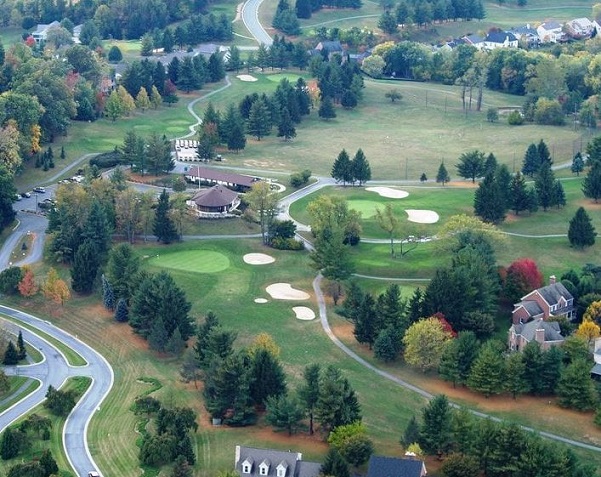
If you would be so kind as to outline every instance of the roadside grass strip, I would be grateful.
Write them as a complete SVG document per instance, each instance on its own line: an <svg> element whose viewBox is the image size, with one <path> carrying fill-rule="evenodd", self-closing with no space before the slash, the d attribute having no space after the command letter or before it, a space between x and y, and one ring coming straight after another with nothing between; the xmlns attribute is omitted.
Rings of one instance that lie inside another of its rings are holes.
<svg viewBox="0 0 601 477"><path fill-rule="evenodd" d="M8 397L1 401L0 402L0 413L4 412L15 404L23 399L30 394L36 391L41 386L41 382L35 379L29 378L22 376L9 376L10 387L6 394Z"/></svg>

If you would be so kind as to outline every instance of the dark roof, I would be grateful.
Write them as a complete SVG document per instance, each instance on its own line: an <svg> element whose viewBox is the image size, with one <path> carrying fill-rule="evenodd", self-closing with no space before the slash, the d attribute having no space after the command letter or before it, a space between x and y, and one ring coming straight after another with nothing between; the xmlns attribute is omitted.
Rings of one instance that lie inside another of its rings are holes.
<svg viewBox="0 0 601 477"><path fill-rule="evenodd" d="M591 370L591 374L601 376L601 364L596 363L592 368Z"/></svg>
<svg viewBox="0 0 601 477"><path fill-rule="evenodd" d="M211 207L221 207L229 205L237 198L238 194L224 186L220 185L216 185L208 189L204 189L197 192L192 199L198 206Z"/></svg>
<svg viewBox="0 0 601 477"><path fill-rule="evenodd" d="M322 464L302 461L302 454L296 452L267 449L262 449L240 446L236 446L236 455L235 468L239 475L246 477L261 477L259 468L264 462L269 466L266 477L275 477L277 474L277 468L281 465L286 468L285 477L318 477ZM242 473L242 464L246 461L251 462L251 473Z"/></svg>
<svg viewBox="0 0 601 477"><path fill-rule="evenodd" d="M522 35L538 35L536 29L532 28L528 25L522 25L524 26L520 26L512 28L512 32L515 32Z"/></svg>
<svg viewBox="0 0 601 477"><path fill-rule="evenodd" d="M251 187L253 183L259 180L255 177L254 177L233 173L226 172L219 170L204 167L192 166L185 175L193 177L199 177L205 180L216 182L224 182L239 185L246 187Z"/></svg>
<svg viewBox="0 0 601 477"><path fill-rule="evenodd" d="M420 459L405 459L381 456L376 456L372 455L369 460L367 477L421 477L424 464Z"/></svg>
<svg viewBox="0 0 601 477"><path fill-rule="evenodd" d="M556 21L547 21L549 22L545 22L540 25L542 28L548 31L561 28L561 24Z"/></svg>
<svg viewBox="0 0 601 477"><path fill-rule="evenodd" d="M558 303L562 296L566 301L574 298L561 282L557 282L538 289L539 294L543 297L548 304L553 305Z"/></svg>
<svg viewBox="0 0 601 477"><path fill-rule="evenodd" d="M343 50L342 46L340 42L340 41L335 40L337 41L321 41L316 47L317 50L327 50L329 53L342 52Z"/></svg>
<svg viewBox="0 0 601 477"><path fill-rule="evenodd" d="M544 341L562 341L565 339L561 334L560 327L558 322L553 322L545 321L541 318L524 324L513 325L515 333L521 335L529 342L534 341L536 334L536 330L541 329L545 330Z"/></svg>
<svg viewBox="0 0 601 477"><path fill-rule="evenodd" d="M463 37L463 38L467 43L472 44L476 44L481 43L483 42L483 38L478 35L474 34L473 34Z"/></svg>
<svg viewBox="0 0 601 477"><path fill-rule="evenodd" d="M503 44L506 40L510 42L517 40L513 33L502 31L491 31L487 36L485 41L494 43L498 43Z"/></svg>
<svg viewBox="0 0 601 477"><path fill-rule="evenodd" d="M519 304L521 305L525 308L529 315L530 316L535 316L543 313L543 311L539 304L535 301L524 301Z"/></svg>

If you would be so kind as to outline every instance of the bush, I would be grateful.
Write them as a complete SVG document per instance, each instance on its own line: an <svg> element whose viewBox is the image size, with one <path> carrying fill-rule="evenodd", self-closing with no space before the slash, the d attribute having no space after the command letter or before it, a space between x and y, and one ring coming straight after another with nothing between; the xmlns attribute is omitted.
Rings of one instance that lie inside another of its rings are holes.
<svg viewBox="0 0 601 477"><path fill-rule="evenodd" d="M498 113L498 109L493 107L489 107L487 111L487 121L493 123L498 121L498 117L499 117Z"/></svg>
<svg viewBox="0 0 601 477"><path fill-rule="evenodd" d="M307 184L312 173L307 169L300 172L294 173L290 176L289 182L292 187L297 188Z"/></svg>
<svg viewBox="0 0 601 477"><path fill-rule="evenodd" d="M524 123L524 119L522 115L519 111L516 110L511 112L508 117L508 124L511 125L521 125Z"/></svg>
<svg viewBox="0 0 601 477"><path fill-rule="evenodd" d="M304 243L291 238L275 237L271 242L271 247L281 250L304 250Z"/></svg>
<svg viewBox="0 0 601 477"><path fill-rule="evenodd" d="M112 63L116 63L121 61L123 58L121 50L116 46L114 44L110 49L108 53L108 61Z"/></svg>
<svg viewBox="0 0 601 477"><path fill-rule="evenodd" d="M19 267L10 267L0 272L0 292L7 294L18 294L18 286L23 278L24 274L23 270Z"/></svg>
<svg viewBox="0 0 601 477"><path fill-rule="evenodd" d="M100 154L89 160L89 164L96 167L105 169L114 167L118 165L125 165L124 157L122 153L117 150L113 150L113 151L105 153Z"/></svg>

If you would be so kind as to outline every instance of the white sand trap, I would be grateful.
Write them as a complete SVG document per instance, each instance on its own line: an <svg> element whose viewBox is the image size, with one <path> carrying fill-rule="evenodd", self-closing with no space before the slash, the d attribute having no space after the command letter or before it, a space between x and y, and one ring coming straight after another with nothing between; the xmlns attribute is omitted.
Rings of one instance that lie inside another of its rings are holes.
<svg viewBox="0 0 601 477"><path fill-rule="evenodd" d="M243 74L235 76L242 81L247 82L253 82L257 81L257 78L251 75Z"/></svg>
<svg viewBox="0 0 601 477"><path fill-rule="evenodd" d="M378 193L382 197L398 199L405 198L410 194L407 192L402 190L394 189L387 187L368 187L364 190Z"/></svg>
<svg viewBox="0 0 601 477"><path fill-rule="evenodd" d="M261 253L250 253L243 256L243 259L245 263L253 265L260 265L269 264L275 262L275 258L269 255Z"/></svg>
<svg viewBox="0 0 601 477"><path fill-rule="evenodd" d="M266 287L266 291L273 299L286 300L305 300L310 298L310 295L305 292L301 290L294 289L289 283L276 283Z"/></svg>
<svg viewBox="0 0 601 477"><path fill-rule="evenodd" d="M268 302L268 300L264 298L256 298L255 297L254 302L258 304L263 304Z"/></svg>
<svg viewBox="0 0 601 477"><path fill-rule="evenodd" d="M297 306L299 307L294 307L292 308L296 315L296 319L308 321L315 319L315 313L310 308L301 306Z"/></svg>
<svg viewBox="0 0 601 477"><path fill-rule="evenodd" d="M435 212L431 210L418 210L408 209L404 211L408 214L408 220L416 223L431 224L435 223L439 221L439 215Z"/></svg>

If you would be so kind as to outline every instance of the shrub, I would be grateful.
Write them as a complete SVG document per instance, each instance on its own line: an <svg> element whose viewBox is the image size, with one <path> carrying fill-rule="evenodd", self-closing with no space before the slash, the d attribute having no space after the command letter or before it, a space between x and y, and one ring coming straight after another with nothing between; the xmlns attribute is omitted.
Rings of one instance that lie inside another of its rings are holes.
<svg viewBox="0 0 601 477"><path fill-rule="evenodd" d="M276 249L283 250L304 250L304 243L291 238L275 237L271 242L271 246Z"/></svg>
<svg viewBox="0 0 601 477"><path fill-rule="evenodd" d="M113 151L105 153L100 154L91 159L90 159L89 163L91 166L95 166L99 168L111 168L120 165L125 164L123 154L117 150L113 150Z"/></svg>
<svg viewBox="0 0 601 477"><path fill-rule="evenodd" d="M524 123L524 119L522 115L519 111L516 110L511 112L508 117L508 124L511 125L521 125Z"/></svg>
<svg viewBox="0 0 601 477"><path fill-rule="evenodd" d="M498 113L498 109L493 107L489 107L487 111L487 121L493 123L497 121L499 116Z"/></svg>

